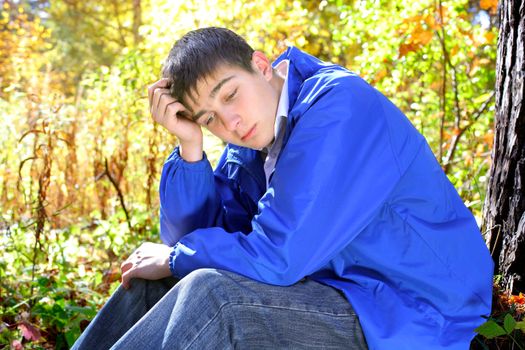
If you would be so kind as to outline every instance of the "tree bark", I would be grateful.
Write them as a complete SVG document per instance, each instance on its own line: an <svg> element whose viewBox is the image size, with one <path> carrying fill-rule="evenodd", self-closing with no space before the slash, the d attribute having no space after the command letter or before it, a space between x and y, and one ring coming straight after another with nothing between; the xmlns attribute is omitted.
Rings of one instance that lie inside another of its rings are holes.
<svg viewBox="0 0 525 350"><path fill-rule="evenodd" d="M496 273L501 274L506 288L516 291L525 291L525 107L524 103L525 79L525 2L521 0L501 0L499 6L499 32L496 74L496 113L494 146L492 152L492 163L484 209L483 232L486 232L486 240L496 265Z"/></svg>
<svg viewBox="0 0 525 350"><path fill-rule="evenodd" d="M141 35L140 37L139 29L142 23L142 13L141 0L133 0L133 27L132 29L134 38L134 42L135 46L138 46L142 39Z"/></svg>

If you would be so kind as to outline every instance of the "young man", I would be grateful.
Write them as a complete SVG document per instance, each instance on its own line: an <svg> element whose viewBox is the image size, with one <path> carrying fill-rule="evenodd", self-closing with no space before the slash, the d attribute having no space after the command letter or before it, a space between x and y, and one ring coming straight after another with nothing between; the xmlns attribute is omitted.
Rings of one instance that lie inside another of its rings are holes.
<svg viewBox="0 0 525 350"><path fill-rule="evenodd" d="M188 33L175 44L165 64L162 79L149 88L151 113L155 121L177 136L180 143L165 163L160 185L162 244L144 243L122 265L122 288L117 291L78 341L75 348L110 347L126 349L155 348L269 348L424 349L467 349L477 327L491 308L492 262L473 218L442 171L424 139L396 107L356 75L339 66L323 62L291 47L272 64L264 54L254 50L241 38L227 29L207 28ZM214 173L203 151L202 126L229 144Z"/></svg>

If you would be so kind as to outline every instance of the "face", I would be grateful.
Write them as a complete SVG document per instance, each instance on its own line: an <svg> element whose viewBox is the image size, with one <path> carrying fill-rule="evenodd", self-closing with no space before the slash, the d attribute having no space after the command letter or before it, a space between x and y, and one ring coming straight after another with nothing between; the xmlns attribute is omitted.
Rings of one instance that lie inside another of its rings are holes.
<svg viewBox="0 0 525 350"><path fill-rule="evenodd" d="M187 97L186 100L194 121L210 130L213 134L226 142L254 149L260 149L270 144L274 137L274 125L280 92L282 88L282 79L273 73L271 65L267 58L260 52L255 52L251 61L255 72L248 72L241 68L228 65L220 65L212 75L198 81L196 89L191 98Z"/></svg>

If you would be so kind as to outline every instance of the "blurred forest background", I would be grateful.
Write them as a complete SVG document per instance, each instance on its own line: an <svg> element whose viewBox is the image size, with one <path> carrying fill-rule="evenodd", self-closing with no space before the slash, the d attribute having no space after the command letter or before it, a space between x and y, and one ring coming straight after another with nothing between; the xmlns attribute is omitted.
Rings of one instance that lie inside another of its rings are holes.
<svg viewBox="0 0 525 350"><path fill-rule="evenodd" d="M0 215L0 301L1 307L0 348L68 348L118 284L120 262L143 240L158 241L158 183L162 163L176 143L175 139L150 121L147 103L147 86L158 79L163 60L176 39L189 30L209 25L229 27L245 37L253 46L274 58L291 44L321 58L346 66L375 86L398 105L427 139L450 179L480 223L486 188L493 137L495 68L497 45L497 0L427 0L411 1L389 0L351 1L189 0L185 1L117 0L84 1L0 0ZM221 142L208 136L205 147L212 162L221 154Z"/></svg>

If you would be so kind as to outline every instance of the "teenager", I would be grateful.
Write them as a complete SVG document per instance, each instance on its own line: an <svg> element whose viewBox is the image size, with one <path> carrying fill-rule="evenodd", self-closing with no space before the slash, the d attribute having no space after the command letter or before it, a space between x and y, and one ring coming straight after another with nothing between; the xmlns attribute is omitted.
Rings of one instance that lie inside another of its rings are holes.
<svg viewBox="0 0 525 350"><path fill-rule="evenodd" d="M422 135L390 101L356 75L342 67L322 61L290 46L272 65L263 53L253 50L241 37L225 28L207 28L191 31L174 44L164 66L163 78L148 88L152 118L181 142L164 164L160 185L160 219L162 244L144 243L122 265L122 285L77 342L76 347L101 346L127 349L154 348L269 348L422 349L468 349L476 328L490 312L493 264L474 219L443 172ZM214 172L203 151L203 126L228 144ZM109 323L120 325L110 331Z"/></svg>

